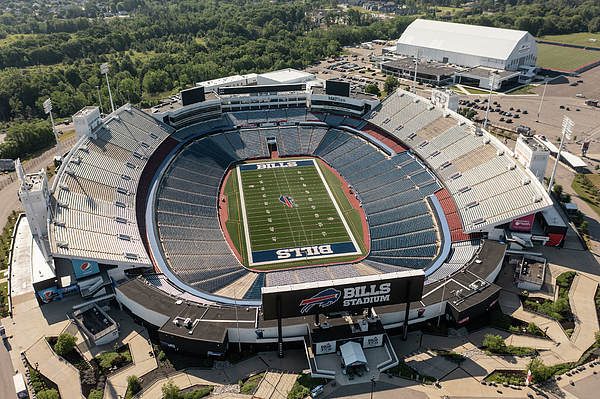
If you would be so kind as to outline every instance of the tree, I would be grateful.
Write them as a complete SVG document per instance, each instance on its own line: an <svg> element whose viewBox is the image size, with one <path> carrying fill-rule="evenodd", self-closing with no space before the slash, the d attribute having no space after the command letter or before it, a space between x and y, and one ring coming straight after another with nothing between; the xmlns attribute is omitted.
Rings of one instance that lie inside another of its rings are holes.
<svg viewBox="0 0 600 399"><path fill-rule="evenodd" d="M384 86L384 91L388 93L390 93L394 91L400 84L398 80L395 76L389 74L385 81Z"/></svg>
<svg viewBox="0 0 600 399"><path fill-rule="evenodd" d="M486 334L483 342L483 346L487 348L489 351L494 352L501 353L505 351L506 347L504 340L500 335Z"/></svg>
<svg viewBox="0 0 600 399"><path fill-rule="evenodd" d="M161 389L163 395L163 399L179 399L179 386L175 385L172 379L169 379L167 383L163 385Z"/></svg>
<svg viewBox="0 0 600 399"><path fill-rule="evenodd" d="M133 394L136 394L140 389L140 381L138 377L134 375L131 375L127 377L127 390Z"/></svg>
<svg viewBox="0 0 600 399"><path fill-rule="evenodd" d="M58 338L57 342L54 347L55 352L59 355L64 355L70 352L74 349L77 339L78 338L68 333L62 333Z"/></svg>
<svg viewBox="0 0 600 399"><path fill-rule="evenodd" d="M36 394L37 398L40 399L59 399L59 394L57 390L53 388L51 389L45 389L37 393Z"/></svg>
<svg viewBox="0 0 600 399"><path fill-rule="evenodd" d="M587 221L583 221L580 226L580 231L585 234L587 234L589 228L588 223Z"/></svg>
<svg viewBox="0 0 600 399"><path fill-rule="evenodd" d="M559 198L561 198L563 190L563 186L562 185L554 184L552 190L555 196Z"/></svg>
<svg viewBox="0 0 600 399"><path fill-rule="evenodd" d="M99 390L92 390L89 395L88 398L89 399L102 399L103 397L103 391ZM39 395L38 396L39 398Z"/></svg>
<svg viewBox="0 0 600 399"><path fill-rule="evenodd" d="M531 371L532 375L532 382L535 383L543 381L551 377L552 373L552 369L544 365L543 360L539 357L534 357L526 368Z"/></svg>
<svg viewBox="0 0 600 399"><path fill-rule="evenodd" d="M600 331L596 331L594 334L595 340L597 346L600 346Z"/></svg>
<svg viewBox="0 0 600 399"><path fill-rule="evenodd" d="M377 84L370 84L366 86L364 90L365 93L373 94L379 96L380 92L380 90Z"/></svg>

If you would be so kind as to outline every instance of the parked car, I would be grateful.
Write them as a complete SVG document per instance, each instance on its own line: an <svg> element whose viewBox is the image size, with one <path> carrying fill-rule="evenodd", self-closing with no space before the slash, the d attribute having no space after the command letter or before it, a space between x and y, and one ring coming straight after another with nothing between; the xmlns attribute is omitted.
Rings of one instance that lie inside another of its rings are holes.
<svg viewBox="0 0 600 399"><path fill-rule="evenodd" d="M512 119L508 119L507 118L506 123L512 123L513 122Z"/></svg>
<svg viewBox="0 0 600 399"><path fill-rule="evenodd" d="M581 94L576 94L576 97L583 98L585 98L585 95Z"/></svg>
<svg viewBox="0 0 600 399"><path fill-rule="evenodd" d="M570 83L570 86L578 86L579 83L577 82L574 82Z"/></svg>

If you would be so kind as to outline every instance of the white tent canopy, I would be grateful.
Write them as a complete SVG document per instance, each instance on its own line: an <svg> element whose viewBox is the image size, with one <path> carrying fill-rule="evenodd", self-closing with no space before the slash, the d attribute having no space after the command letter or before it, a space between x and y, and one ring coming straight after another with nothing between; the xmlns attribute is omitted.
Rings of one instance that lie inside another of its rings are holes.
<svg viewBox="0 0 600 399"><path fill-rule="evenodd" d="M346 367L362 365L367 364L366 358L360 344L355 342L349 342L340 346L341 355L344 363Z"/></svg>

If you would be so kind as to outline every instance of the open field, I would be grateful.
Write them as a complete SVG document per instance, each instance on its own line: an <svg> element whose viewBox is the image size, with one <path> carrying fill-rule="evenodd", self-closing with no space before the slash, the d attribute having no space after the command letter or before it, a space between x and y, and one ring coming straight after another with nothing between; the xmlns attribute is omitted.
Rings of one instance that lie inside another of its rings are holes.
<svg viewBox="0 0 600 399"><path fill-rule="evenodd" d="M347 261L361 256L364 252L362 242L358 242L356 236L361 240L362 229L359 212L352 208L341 187L331 183L326 168L321 168L315 159L293 160L295 161L253 163L238 165L226 183L225 190L228 200L228 210L229 220L226 225L233 243L242 255L243 263L251 268L270 269Z"/></svg>
<svg viewBox="0 0 600 399"><path fill-rule="evenodd" d="M569 34L561 35L553 35L538 37L536 37L536 40L539 40L552 42L569 44L582 46L587 47L591 47L600 48L600 33L595 33L582 32L578 33ZM596 39L596 42L590 42L589 39Z"/></svg>
<svg viewBox="0 0 600 399"><path fill-rule="evenodd" d="M573 48L542 44L538 44L539 51L536 65L546 68L564 71L570 71L600 59L600 52L589 50L577 49Z"/></svg>

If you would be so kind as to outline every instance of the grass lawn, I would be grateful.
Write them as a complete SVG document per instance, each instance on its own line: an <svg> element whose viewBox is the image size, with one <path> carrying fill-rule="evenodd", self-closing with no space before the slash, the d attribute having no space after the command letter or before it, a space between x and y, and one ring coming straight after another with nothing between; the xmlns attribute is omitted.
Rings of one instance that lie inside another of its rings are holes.
<svg viewBox="0 0 600 399"><path fill-rule="evenodd" d="M6 317L8 314L8 293L7 291L8 287L8 283L6 282L2 282L4 283L0 283L0 317Z"/></svg>
<svg viewBox="0 0 600 399"><path fill-rule="evenodd" d="M552 42L569 44L582 46L587 47L591 47L600 48L600 33L595 33L581 32L571 34L548 36L537 37L536 40L539 40ZM596 39L598 42L590 42L589 39Z"/></svg>
<svg viewBox="0 0 600 399"><path fill-rule="evenodd" d="M536 94L530 90L536 87L535 85L527 85L509 93L507 94L514 95L534 94Z"/></svg>
<svg viewBox="0 0 600 399"><path fill-rule="evenodd" d="M581 199L587 203L596 213L596 214L600 216L600 201L595 194L595 190L591 190L586 187L580 175L576 175L571 185L573 189ZM600 179L600 175L585 175L591 180L594 185L598 184L598 180Z"/></svg>
<svg viewBox="0 0 600 399"><path fill-rule="evenodd" d="M589 50L578 49L553 45L542 44L538 44L538 49L539 51L536 66L564 71L570 71L600 59L600 52Z"/></svg>
<svg viewBox="0 0 600 399"><path fill-rule="evenodd" d="M489 94L489 90L484 90L463 85L462 88L471 94ZM461 94L463 93L458 93ZM494 91L493 93L495 93Z"/></svg>

